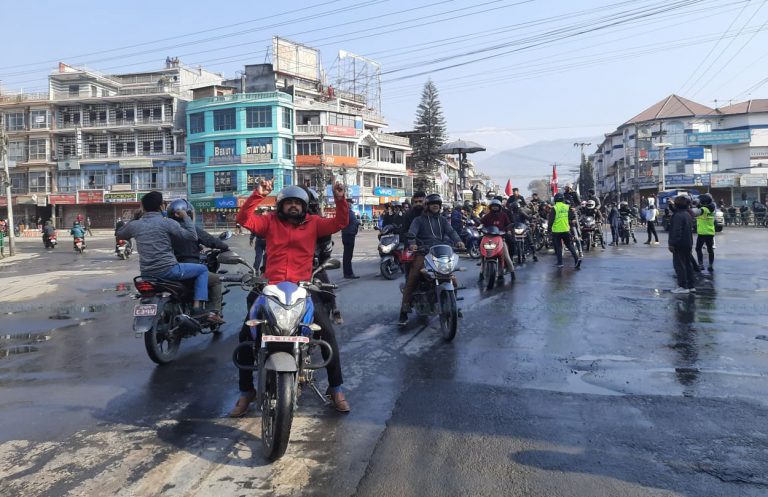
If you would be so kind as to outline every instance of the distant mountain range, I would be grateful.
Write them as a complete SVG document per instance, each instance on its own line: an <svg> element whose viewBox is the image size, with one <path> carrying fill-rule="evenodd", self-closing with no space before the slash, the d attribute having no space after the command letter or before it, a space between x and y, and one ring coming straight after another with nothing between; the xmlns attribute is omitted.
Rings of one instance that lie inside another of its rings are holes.
<svg viewBox="0 0 768 497"><path fill-rule="evenodd" d="M545 178L552 174L552 165L557 163L558 177L560 183L575 180L576 174L569 171L578 167L580 160L580 149L573 143L589 143L593 144L585 148L585 152L588 156L605 137L586 137L537 142L524 146L503 151L485 158L475 160L475 166L481 172L489 176L504 188L508 179L511 179L513 186L520 188L521 192L527 192L528 183L532 180Z"/></svg>

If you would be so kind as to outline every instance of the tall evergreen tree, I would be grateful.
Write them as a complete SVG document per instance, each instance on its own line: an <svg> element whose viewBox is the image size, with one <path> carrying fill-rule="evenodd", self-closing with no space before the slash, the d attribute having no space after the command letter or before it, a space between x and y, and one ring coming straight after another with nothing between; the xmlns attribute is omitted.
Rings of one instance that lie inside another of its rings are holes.
<svg viewBox="0 0 768 497"><path fill-rule="evenodd" d="M438 95L438 90L430 78L426 83L422 92L421 101L417 109L415 124L416 137L414 141L414 167L415 171L414 190L435 191L435 177L439 168L441 155L438 151L439 147L445 143L446 125Z"/></svg>

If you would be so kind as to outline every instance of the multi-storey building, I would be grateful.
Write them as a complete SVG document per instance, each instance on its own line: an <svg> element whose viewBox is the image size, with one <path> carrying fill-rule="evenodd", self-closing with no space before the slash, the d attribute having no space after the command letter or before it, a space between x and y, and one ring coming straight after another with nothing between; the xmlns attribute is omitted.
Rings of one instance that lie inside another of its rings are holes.
<svg viewBox="0 0 768 497"><path fill-rule="evenodd" d="M168 59L163 70L109 76L60 64L58 70L49 76L49 91L46 100L28 101L24 116L11 104L3 105L8 125L14 155L13 192L18 193L19 215L30 219L41 217L69 225L77 215L89 217L94 227L112 227L116 218L130 215L138 206L142 194L153 189L161 191L168 197L186 196L185 152L185 102L192 99L192 88L221 82L221 75L182 66L177 60Z"/></svg>
<svg viewBox="0 0 768 497"><path fill-rule="evenodd" d="M207 225L233 224L237 209L262 178L272 180L276 192L293 182L293 99L291 95L278 91L255 93L235 93L231 87L210 87L196 91L194 100L188 104L187 112L188 146L188 188L190 200L200 214L197 218ZM266 201L274 206L274 196Z"/></svg>
<svg viewBox="0 0 768 497"><path fill-rule="evenodd" d="M715 109L691 101L675 95L671 95L642 112L606 135L604 140L589 158L595 166L597 188L602 194L629 200L635 192L644 197L653 196L663 188L667 190L681 188L712 192L718 201L722 199L725 203L739 203L762 199L768 186L768 100L753 100ZM660 171L663 158L664 165L663 179Z"/></svg>

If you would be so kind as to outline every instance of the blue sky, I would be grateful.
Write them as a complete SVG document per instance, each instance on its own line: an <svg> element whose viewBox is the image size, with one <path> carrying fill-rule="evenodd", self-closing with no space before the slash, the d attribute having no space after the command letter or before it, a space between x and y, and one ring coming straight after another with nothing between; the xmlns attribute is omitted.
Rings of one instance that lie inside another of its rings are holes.
<svg viewBox="0 0 768 497"><path fill-rule="evenodd" d="M382 64L383 110L392 131L411 127L422 85L429 76L437 83L451 136L472 139L488 146L489 153L542 140L595 135L607 132L669 94L676 93L709 106L768 95L768 85L758 86L766 75L768 11L765 0L566 1L550 0L342 0L283 2L229 0L226 4L139 0L125 3L40 0L23 2L2 1L4 42L0 57L0 79L7 90L45 88L47 75L59 60L109 73L161 67L167 55L231 76L246 63L263 63L271 35L278 35L320 48L329 77L336 78L336 58L339 48L377 60Z"/></svg>

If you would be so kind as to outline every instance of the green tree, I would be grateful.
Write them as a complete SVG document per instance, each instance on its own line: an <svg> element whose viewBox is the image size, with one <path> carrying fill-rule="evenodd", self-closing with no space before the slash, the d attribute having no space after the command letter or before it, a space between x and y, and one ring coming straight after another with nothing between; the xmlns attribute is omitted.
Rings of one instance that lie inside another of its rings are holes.
<svg viewBox="0 0 768 497"><path fill-rule="evenodd" d="M438 90L430 78L426 83L422 92L421 101L417 109L415 124L416 137L414 141L414 190L434 191L435 183L435 176L439 168L441 155L438 151L439 147L445 143L446 125L438 95Z"/></svg>
<svg viewBox="0 0 768 497"><path fill-rule="evenodd" d="M549 194L550 182L546 179L537 179L529 182L528 189L531 193L531 194L536 193L538 194L540 199L548 199L550 195Z"/></svg>
<svg viewBox="0 0 768 497"><path fill-rule="evenodd" d="M591 162L586 160L582 163L579 179L579 186L581 195L585 196L590 189L595 189L594 172L593 166Z"/></svg>

